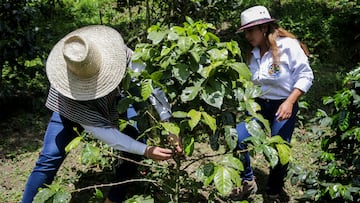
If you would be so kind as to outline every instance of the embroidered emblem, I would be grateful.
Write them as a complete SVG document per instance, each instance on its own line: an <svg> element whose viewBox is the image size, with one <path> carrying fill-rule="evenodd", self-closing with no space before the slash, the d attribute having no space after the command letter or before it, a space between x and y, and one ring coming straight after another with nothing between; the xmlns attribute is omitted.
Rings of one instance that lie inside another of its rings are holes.
<svg viewBox="0 0 360 203"><path fill-rule="evenodd" d="M269 66L268 71L269 75L275 77L279 77L280 73L280 66L277 64L273 64Z"/></svg>

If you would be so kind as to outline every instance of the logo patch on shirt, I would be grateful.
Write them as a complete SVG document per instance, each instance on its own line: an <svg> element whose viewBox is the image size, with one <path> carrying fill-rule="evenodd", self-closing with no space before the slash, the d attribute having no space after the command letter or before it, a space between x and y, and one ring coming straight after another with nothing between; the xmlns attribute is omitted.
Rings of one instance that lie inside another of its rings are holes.
<svg viewBox="0 0 360 203"><path fill-rule="evenodd" d="M277 64L271 64L268 69L268 72L270 76L275 77L279 77L281 71L280 70L280 66Z"/></svg>

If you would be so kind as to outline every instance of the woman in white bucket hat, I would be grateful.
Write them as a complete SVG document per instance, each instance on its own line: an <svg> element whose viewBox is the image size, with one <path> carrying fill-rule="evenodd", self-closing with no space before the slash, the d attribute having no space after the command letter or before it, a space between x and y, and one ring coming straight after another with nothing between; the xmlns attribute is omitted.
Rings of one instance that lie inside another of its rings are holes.
<svg viewBox="0 0 360 203"><path fill-rule="evenodd" d="M311 68L308 62L308 52L305 46L297 40L295 36L282 28L277 23L275 19L271 17L267 9L263 6L255 6L244 10L241 14L241 26L238 31L245 33L245 38L253 47L248 60L248 66L252 73L252 81L257 85L261 86L262 94L256 101L261 107L260 114L269 120L272 136L279 135L285 140L290 143L291 137L295 126L296 116L298 109L297 103L301 96L311 88L314 76ZM280 195L283 189L287 166L279 164L275 167L270 169L270 173L266 190L268 196L271 200L279 201ZM244 198L251 194L256 193L257 187L253 171L250 164L250 158L249 154L245 154L245 169L241 174L243 181L243 187L233 191L233 196L236 197ZM244 123L237 124L238 140L238 147L245 150L246 146L242 141L251 136L247 130Z"/></svg>
<svg viewBox="0 0 360 203"><path fill-rule="evenodd" d="M31 203L39 188L51 183L66 156L65 148L77 134L72 128L76 127L80 132L84 130L115 149L136 155L143 155L154 160L165 160L171 158L173 154L173 150L154 146L150 146L138 141L126 134L119 131L118 124L119 114L117 110L117 103L121 90L119 86L129 62L132 51L124 43L122 37L115 29L101 25L93 25L78 29L68 34L55 45L49 54L46 65L46 71L50 84L50 88L46 105L53 113L45 134L43 148L33 170L28 179L22 199L22 203ZM168 119L171 113L169 108L169 112L160 115L162 120ZM105 202L122 201L113 196L114 200L110 198ZM135 116L129 107L127 117ZM127 178L129 168L118 173L124 173ZM130 129L125 132L137 133L136 129ZM177 146L176 151L181 153L181 147ZM117 188L114 193L119 192Z"/></svg>

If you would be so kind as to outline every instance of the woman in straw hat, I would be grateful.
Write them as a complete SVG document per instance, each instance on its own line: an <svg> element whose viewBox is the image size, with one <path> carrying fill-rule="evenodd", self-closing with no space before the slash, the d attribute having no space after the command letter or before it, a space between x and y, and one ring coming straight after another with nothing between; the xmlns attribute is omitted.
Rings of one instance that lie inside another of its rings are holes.
<svg viewBox="0 0 360 203"><path fill-rule="evenodd" d="M39 188L52 182L59 168L66 156L65 148L73 138L77 137L74 127L81 131L85 131L117 150L137 155L142 155L154 160L165 160L171 158L173 154L172 150L154 146L149 146L119 131L118 122L117 102L121 91L119 86L125 72L131 53L124 43L120 34L115 30L109 27L100 25L93 25L78 29L68 34L55 45L49 54L46 65L46 71L50 84L50 88L46 105L53 113L45 133L43 148L34 168L27 181L22 201L24 203L31 203ZM118 187L110 191L107 202L123 201L123 196L116 193L124 193L124 188ZM168 119L171 114L169 107L159 108L160 103L155 103L155 108L164 111L160 115L161 119ZM123 178L129 176L132 169L128 168L126 170L116 172ZM128 108L128 117L135 115ZM181 153L181 147L177 145L176 152ZM135 132L131 128L128 132ZM152 96L157 97L156 93Z"/></svg>
<svg viewBox="0 0 360 203"><path fill-rule="evenodd" d="M245 38L253 47L249 58L248 65L252 73L252 81L256 84L261 86L262 94L256 101L261 107L260 113L268 120L271 126L271 132L272 136L279 135L285 140L290 143L291 137L294 130L299 98L312 87L313 73L308 61L308 51L295 37L295 36L282 28L277 24L276 20L271 17L267 9L263 6L255 6L244 10L241 14L241 26L238 31L245 33ZM288 166L279 164L271 169L266 190L269 198L278 201L284 185L284 179ZM243 198L257 191L257 184L256 184L253 171L250 165L250 157L248 153L245 156L245 169L242 174L243 182L243 187L238 189L234 190L234 195L238 197ZM245 149L246 147L243 142L250 135L245 126L245 123L241 123L237 125L239 149Z"/></svg>

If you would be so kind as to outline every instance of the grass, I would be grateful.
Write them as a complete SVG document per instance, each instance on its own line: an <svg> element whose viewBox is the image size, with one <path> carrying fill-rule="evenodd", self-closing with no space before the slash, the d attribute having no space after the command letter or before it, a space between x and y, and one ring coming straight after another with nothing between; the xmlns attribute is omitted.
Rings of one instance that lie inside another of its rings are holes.
<svg viewBox="0 0 360 203"><path fill-rule="evenodd" d="M49 113L35 114L24 113L10 116L9 118L2 121L0 125L0 133L1 137L0 144L0 178L1 182L0 189L0 202L9 203L20 202L25 183L37 159L41 149L44 132L50 115ZM79 151L76 149L70 153L58 172L56 179L66 185L66 188L71 189L82 187L88 185L99 184L111 175L111 172L105 171L94 173L79 163ZM292 140L293 152L293 162L308 170L314 170L317 166L313 164L316 159L312 156L319 148L319 140L311 133L313 132L296 129ZM252 202L264 202L265 186L268 173L268 164L262 155L257 155L252 158L252 162L259 187L258 193L253 197ZM297 200L303 193L302 188L297 185L291 185L290 180L286 180L286 197L282 198L284 202L298 202ZM202 154L213 154L219 152L213 152L207 144L197 144L193 159ZM82 199L88 199L94 193L90 191L85 191L80 194L74 195L72 202L89 202ZM186 169L189 174L195 174L196 169L199 167L200 162L196 162ZM108 191L104 187L103 192ZM87 198L82 197L87 196Z"/></svg>

